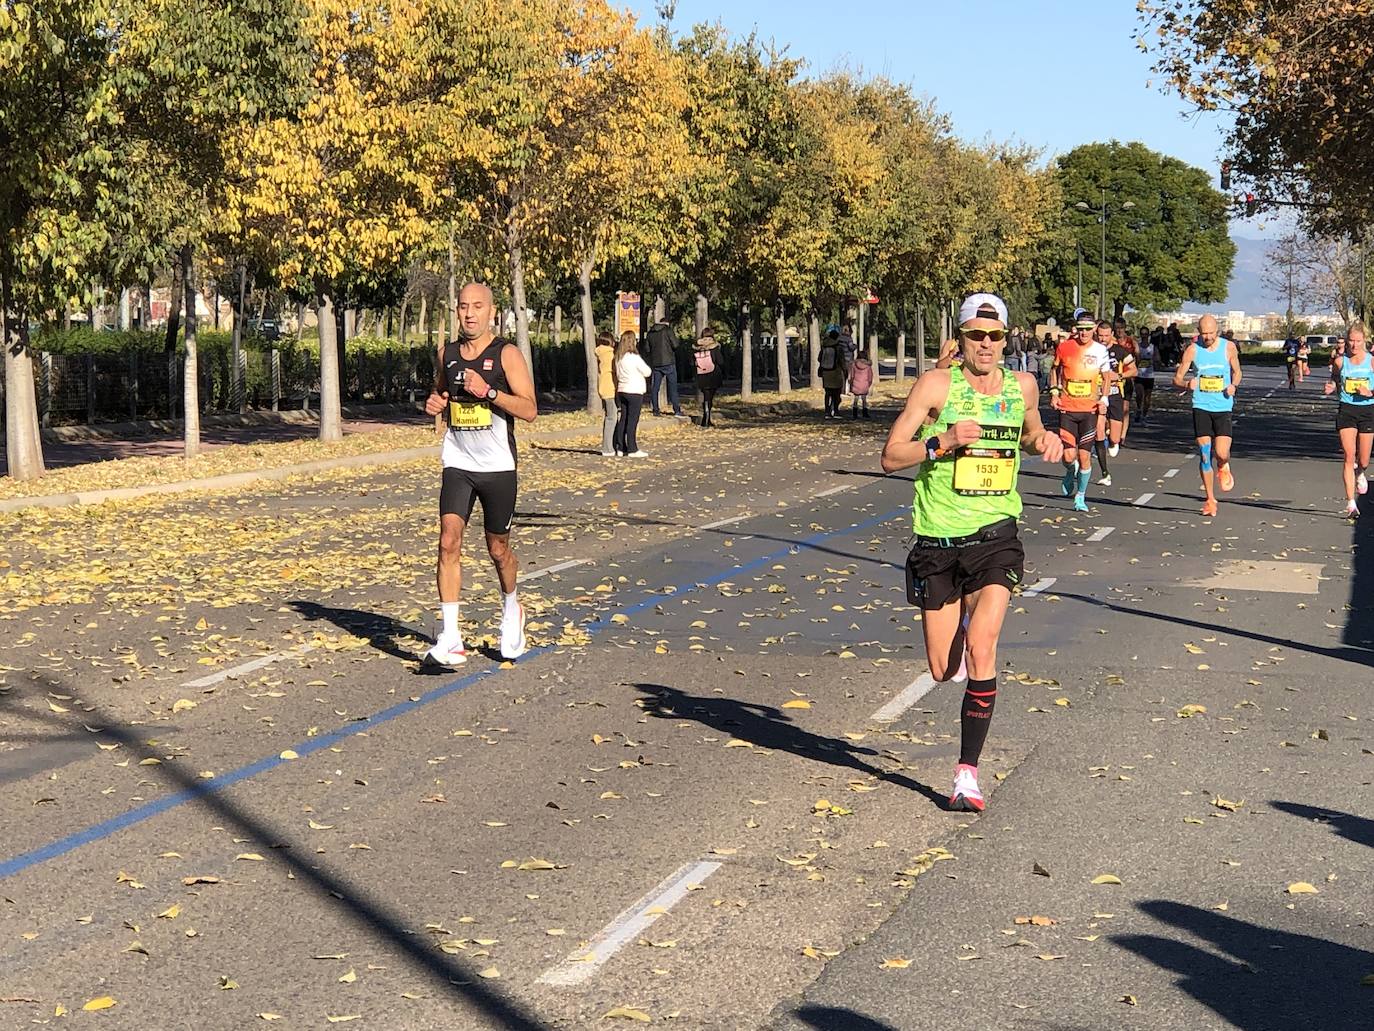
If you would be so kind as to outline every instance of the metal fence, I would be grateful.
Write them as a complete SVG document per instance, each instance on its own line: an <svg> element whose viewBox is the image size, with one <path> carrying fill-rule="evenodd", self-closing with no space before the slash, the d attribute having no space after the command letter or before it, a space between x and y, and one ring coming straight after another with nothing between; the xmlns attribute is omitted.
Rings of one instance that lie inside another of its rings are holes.
<svg viewBox="0 0 1374 1031"><path fill-rule="evenodd" d="M35 391L42 426L130 422L180 418L183 413L185 357L141 350L118 354L58 354L37 351L34 356ZM198 354L199 407L203 414L272 410L316 410L319 403L319 364L317 356L303 350L239 351L238 370L233 369L232 351L217 349ZM375 353L348 353L341 374L341 399L346 403L402 403L424 398L433 380L433 352L426 348L408 348ZM0 407L4 399L4 384L0 376Z"/></svg>

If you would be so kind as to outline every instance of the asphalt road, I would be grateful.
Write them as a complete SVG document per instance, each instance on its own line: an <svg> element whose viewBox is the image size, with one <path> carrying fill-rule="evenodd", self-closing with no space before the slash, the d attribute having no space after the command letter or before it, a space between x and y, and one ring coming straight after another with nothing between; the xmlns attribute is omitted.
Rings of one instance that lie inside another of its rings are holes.
<svg viewBox="0 0 1374 1031"><path fill-rule="evenodd" d="M413 660L430 626L435 470L428 464L344 473L251 491L30 515L4 523L0 708L0 1027L67 1018L118 1028L328 1027L332 1021L379 1028L566 1028L655 1022L683 1028L877 1029L1368 1028L1374 1025L1371 937L1374 610L1371 530L1341 520L1332 406L1312 383L1291 397L1270 370L1253 371L1240 407L1235 492L1203 520L1185 415L1168 396L1151 427L1137 427L1083 516L1057 494L1058 471L1031 461L1022 473L1029 574L1004 633L1002 691L982 774L990 808L978 818L942 810L957 747L959 686L931 684L900 574L910 481L876 471L885 423L737 422L716 433L658 425L647 462L612 464L571 444L527 453L518 537L534 652L511 666L479 654L458 674L422 676ZM470 644L494 633L493 577L474 556L463 612Z"/></svg>

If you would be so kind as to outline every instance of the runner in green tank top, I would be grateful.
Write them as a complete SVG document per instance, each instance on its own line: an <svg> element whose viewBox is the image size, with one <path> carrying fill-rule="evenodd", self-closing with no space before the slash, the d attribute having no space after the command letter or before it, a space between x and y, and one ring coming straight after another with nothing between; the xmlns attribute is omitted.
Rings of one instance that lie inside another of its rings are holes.
<svg viewBox="0 0 1374 1031"><path fill-rule="evenodd" d="M1013 590L1023 576L1024 552L1016 531L1022 505L1017 486L1021 452L1041 455L1050 464L1061 461L1064 446L1058 435L1045 431L1038 412L1039 391L1034 376L1002 369L1002 359L1008 315L1002 299L982 292L968 297L959 310L963 362L953 369L935 369L918 378L881 454L885 473L917 466L912 517L915 543L907 560L909 598L923 609L924 639L933 680L968 679L961 716L961 749L949 803L953 809L981 811L985 805L977 781L977 765L987 736L997 692L997 644Z"/></svg>

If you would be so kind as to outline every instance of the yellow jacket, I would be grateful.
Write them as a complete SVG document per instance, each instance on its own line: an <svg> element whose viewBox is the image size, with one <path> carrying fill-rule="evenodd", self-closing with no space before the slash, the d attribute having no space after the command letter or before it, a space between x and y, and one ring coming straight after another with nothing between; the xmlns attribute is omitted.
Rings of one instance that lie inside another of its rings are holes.
<svg viewBox="0 0 1374 1031"><path fill-rule="evenodd" d="M616 392L613 375L614 351L612 347L603 345L595 348L598 372L598 396L603 400L614 400Z"/></svg>

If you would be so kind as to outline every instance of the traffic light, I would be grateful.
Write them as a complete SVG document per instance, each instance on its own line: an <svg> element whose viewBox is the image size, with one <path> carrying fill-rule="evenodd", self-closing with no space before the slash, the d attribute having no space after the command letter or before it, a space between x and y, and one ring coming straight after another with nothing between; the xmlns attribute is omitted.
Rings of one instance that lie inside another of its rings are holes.
<svg viewBox="0 0 1374 1031"><path fill-rule="evenodd" d="M1222 161L1220 173L1220 187L1223 192L1229 192L1231 188L1231 161Z"/></svg>
<svg viewBox="0 0 1374 1031"><path fill-rule="evenodd" d="M1257 199L1253 193L1247 193L1245 197L1245 214L1246 218L1254 218L1258 208L1258 203Z"/></svg>

